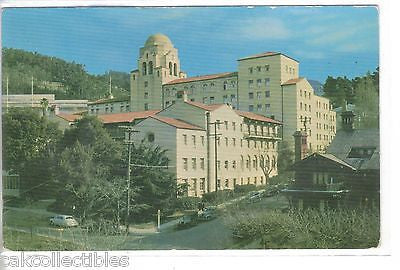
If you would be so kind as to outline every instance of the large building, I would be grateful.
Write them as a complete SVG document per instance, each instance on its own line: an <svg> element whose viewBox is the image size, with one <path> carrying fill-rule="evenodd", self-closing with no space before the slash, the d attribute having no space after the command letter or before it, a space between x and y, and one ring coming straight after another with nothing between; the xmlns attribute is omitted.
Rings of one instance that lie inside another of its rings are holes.
<svg viewBox="0 0 400 270"><path fill-rule="evenodd" d="M336 131L336 114L331 109L331 105L328 99L315 95L312 87L306 78L299 78L299 62L283 53L275 52L268 52L242 58L238 60L238 71L187 78L186 74L182 71L177 50L168 37L162 34L156 34L149 37L140 51L137 63L138 69L131 72L131 110L135 111L164 109L172 105L176 101L178 91L182 90L186 92L190 101L203 103L209 105L220 103L230 104L232 108L250 112L254 112L283 122L283 139L292 143L292 136L295 131L305 129L309 137L309 147L310 151L324 150L332 140Z"/></svg>
<svg viewBox="0 0 400 270"><path fill-rule="evenodd" d="M187 100L186 94L181 94L175 103L135 125L135 130L139 132L133 135L134 141L158 145L167 150L166 154L169 159L169 171L176 176L178 184L187 184L187 196L201 196L205 193L217 190L233 189L235 185L253 184L258 185L265 185L270 177L277 174L277 145L280 140L280 134L281 122L254 113L235 110L228 104L218 104L208 105Z"/></svg>

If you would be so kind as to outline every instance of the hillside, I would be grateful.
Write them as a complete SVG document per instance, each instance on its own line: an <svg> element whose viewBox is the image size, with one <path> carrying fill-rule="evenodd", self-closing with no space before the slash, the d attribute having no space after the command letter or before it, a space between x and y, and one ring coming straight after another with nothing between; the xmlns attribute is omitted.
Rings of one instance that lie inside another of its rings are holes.
<svg viewBox="0 0 400 270"><path fill-rule="evenodd" d="M93 100L105 97L109 89L109 74L111 74L112 80L112 93L115 97L119 97L129 95L130 82L128 73L112 71L106 73L102 75L93 75L86 72L84 65L73 62L68 62L62 59L54 57L42 55L35 52L30 52L17 49L4 48L2 52L2 80L3 92L5 92L6 86L6 78L9 77L9 94L31 94L31 88L32 76L34 79L34 94L42 93L55 94L57 99L86 99Z"/></svg>

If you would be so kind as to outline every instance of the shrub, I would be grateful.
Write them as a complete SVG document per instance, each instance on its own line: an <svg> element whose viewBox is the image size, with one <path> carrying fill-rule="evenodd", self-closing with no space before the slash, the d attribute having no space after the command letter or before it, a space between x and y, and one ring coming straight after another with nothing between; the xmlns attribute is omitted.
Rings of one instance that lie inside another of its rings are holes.
<svg viewBox="0 0 400 270"><path fill-rule="evenodd" d="M234 190L235 193L243 194L246 193L256 190L258 188L253 184L249 184L247 185L235 185Z"/></svg>
<svg viewBox="0 0 400 270"><path fill-rule="evenodd" d="M234 235L241 239L244 243L250 241L257 241L258 248L363 248L376 247L379 242L379 211L376 209L359 209L355 210L341 209L330 209L323 212L316 210L309 209L301 212L295 211L290 211L287 213L283 213L276 210L259 212L242 212L233 217L231 223L231 227Z"/></svg>
<svg viewBox="0 0 400 270"><path fill-rule="evenodd" d="M174 203L174 208L178 210L189 210L196 209L198 208L198 204L201 202L201 198L195 197L179 197L181 198L177 198L175 204Z"/></svg>
<svg viewBox="0 0 400 270"><path fill-rule="evenodd" d="M221 190L219 191L207 193L203 195L203 201L208 203L215 204L221 203L234 197L234 192L231 190Z"/></svg>

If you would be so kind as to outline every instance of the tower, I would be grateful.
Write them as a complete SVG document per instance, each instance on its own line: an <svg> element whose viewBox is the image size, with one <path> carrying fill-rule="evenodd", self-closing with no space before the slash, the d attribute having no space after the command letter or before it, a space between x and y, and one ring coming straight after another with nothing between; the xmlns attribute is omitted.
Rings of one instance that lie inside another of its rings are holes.
<svg viewBox="0 0 400 270"><path fill-rule="evenodd" d="M186 77L185 73L181 72L178 51L167 36L158 33L150 36L145 43L144 47L140 48L137 64L138 69L131 72L131 110L133 111L154 110L161 109L163 101L162 85L173 80Z"/></svg>

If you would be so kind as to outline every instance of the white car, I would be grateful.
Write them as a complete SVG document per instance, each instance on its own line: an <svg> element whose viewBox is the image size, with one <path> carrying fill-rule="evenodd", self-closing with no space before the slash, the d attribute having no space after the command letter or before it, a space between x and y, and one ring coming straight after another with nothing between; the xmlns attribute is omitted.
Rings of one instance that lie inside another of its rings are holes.
<svg viewBox="0 0 400 270"><path fill-rule="evenodd" d="M76 227L79 225L77 221L76 221L74 217L67 215L56 215L58 216L51 217L50 220L50 225L65 227Z"/></svg>

